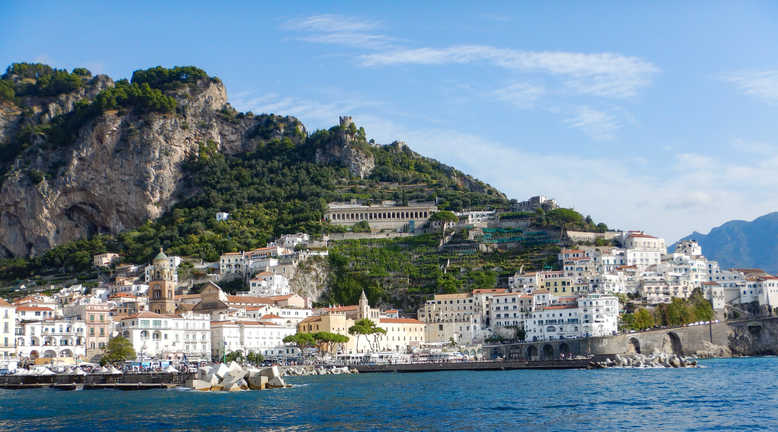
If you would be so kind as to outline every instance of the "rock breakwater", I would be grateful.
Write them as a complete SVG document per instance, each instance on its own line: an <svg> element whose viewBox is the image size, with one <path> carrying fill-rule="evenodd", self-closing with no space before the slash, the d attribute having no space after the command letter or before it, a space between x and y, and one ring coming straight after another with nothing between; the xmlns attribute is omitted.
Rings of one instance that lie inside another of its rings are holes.
<svg viewBox="0 0 778 432"><path fill-rule="evenodd" d="M346 366L339 367L335 366L286 366L281 368L281 372L283 376L301 376L324 375L359 374L358 370L354 368L350 368Z"/></svg>
<svg viewBox="0 0 778 432"><path fill-rule="evenodd" d="M659 353L647 355L640 354L622 355L617 354L612 358L608 358L602 361L595 362L595 366L600 368L619 367L644 368L677 368L698 367L696 357L686 357L673 354Z"/></svg>

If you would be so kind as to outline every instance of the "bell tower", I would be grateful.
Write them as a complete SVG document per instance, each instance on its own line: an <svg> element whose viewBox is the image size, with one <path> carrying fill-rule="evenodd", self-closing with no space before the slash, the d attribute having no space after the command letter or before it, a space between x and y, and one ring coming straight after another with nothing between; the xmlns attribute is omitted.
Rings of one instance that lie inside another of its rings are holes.
<svg viewBox="0 0 778 432"><path fill-rule="evenodd" d="M176 283L173 281L172 272L169 259L160 247L160 251L154 259L153 264L152 280L149 282L148 297L149 311L159 314L171 315L175 313L175 293Z"/></svg>
<svg viewBox="0 0 778 432"><path fill-rule="evenodd" d="M370 315L370 311L369 302L363 289L358 303L359 319L371 318Z"/></svg>

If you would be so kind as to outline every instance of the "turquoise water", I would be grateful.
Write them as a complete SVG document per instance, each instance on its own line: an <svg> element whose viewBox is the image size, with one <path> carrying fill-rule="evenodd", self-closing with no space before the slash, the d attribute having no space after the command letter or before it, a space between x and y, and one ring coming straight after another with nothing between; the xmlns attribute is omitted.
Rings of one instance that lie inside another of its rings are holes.
<svg viewBox="0 0 778 432"><path fill-rule="evenodd" d="M179 390L157 390L133 392L106 390L67 392L47 389L25 390L0 390L0 430L41 431L64 430L82 431L163 430L334 430L435 430L494 431L663 430L778 430L778 358L750 358L705 361L701 369L628 369L543 371L445 372L408 374L373 374L290 378L294 388L273 391L213 394Z"/></svg>

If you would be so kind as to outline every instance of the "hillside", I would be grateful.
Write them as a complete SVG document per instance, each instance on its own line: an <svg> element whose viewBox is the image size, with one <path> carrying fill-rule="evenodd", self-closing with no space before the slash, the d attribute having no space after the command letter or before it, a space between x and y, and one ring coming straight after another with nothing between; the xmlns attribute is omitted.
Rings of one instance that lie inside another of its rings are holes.
<svg viewBox="0 0 778 432"><path fill-rule="evenodd" d="M352 199L437 200L440 209L458 210L464 207L507 207L507 198L496 189L439 162L419 155L400 142L380 146L368 139L366 131L344 117L337 126L309 134L300 121L292 117L237 112L227 103L226 91L220 80L195 67L155 68L133 72L132 79L115 81L82 68L69 72L38 64L12 64L0 80L0 253L0 273L4 278L25 277L33 274L84 271L91 267L91 255L106 251L120 252L127 262L146 263L160 246L172 253L215 260L222 252L254 248L283 233L305 231L314 234L342 229L321 221L327 201ZM228 222L216 222L215 214L221 210L232 213Z"/></svg>
<svg viewBox="0 0 778 432"><path fill-rule="evenodd" d="M778 211L760 217L750 222L739 220L730 221L712 229L707 235L696 232L679 240L695 240L702 246L703 254L710 259L718 261L722 268L760 268L772 274L778 274ZM674 244L670 249L674 249Z"/></svg>

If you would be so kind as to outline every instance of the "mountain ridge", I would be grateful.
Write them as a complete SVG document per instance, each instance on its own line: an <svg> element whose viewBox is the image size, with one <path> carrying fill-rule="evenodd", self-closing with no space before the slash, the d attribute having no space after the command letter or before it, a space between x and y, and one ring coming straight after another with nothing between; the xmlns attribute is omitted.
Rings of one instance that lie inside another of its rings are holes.
<svg viewBox="0 0 778 432"><path fill-rule="evenodd" d="M695 240L702 246L703 254L710 259L718 261L722 268L760 268L772 274L778 273L778 212L770 212L751 221L741 220L731 220L711 229L708 234L703 234L696 231L678 241ZM671 245L670 250L674 250L676 244Z"/></svg>

